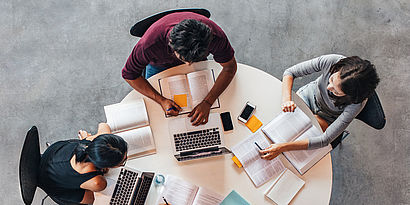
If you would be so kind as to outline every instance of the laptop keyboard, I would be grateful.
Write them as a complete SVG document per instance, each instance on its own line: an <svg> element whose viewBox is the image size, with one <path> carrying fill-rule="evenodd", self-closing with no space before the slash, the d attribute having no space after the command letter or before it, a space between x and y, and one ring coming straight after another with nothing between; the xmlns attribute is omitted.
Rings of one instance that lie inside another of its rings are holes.
<svg viewBox="0 0 410 205"><path fill-rule="evenodd" d="M150 172L143 172L140 179L139 178L136 190L138 190L136 197L131 204L136 205L144 205L150 188L154 177L154 173Z"/></svg>
<svg viewBox="0 0 410 205"><path fill-rule="evenodd" d="M112 197L110 203L110 205L123 205L128 204L132 196L132 191L135 186L137 182L138 177L138 173L128 170L122 168L117 181Z"/></svg>
<svg viewBox="0 0 410 205"><path fill-rule="evenodd" d="M175 134L174 135L174 141L176 149L177 152L182 151L212 146L221 144L221 140L218 127L214 128L213 128L196 131L183 133Z"/></svg>

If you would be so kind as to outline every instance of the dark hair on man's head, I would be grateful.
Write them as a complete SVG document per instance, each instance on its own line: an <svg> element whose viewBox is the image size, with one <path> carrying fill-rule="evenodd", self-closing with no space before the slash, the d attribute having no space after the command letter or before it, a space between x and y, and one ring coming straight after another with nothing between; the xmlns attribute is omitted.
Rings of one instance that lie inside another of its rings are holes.
<svg viewBox="0 0 410 205"><path fill-rule="evenodd" d="M205 24L197 20L191 19L185 19L179 23L171 30L169 38L170 40L169 45L173 51L177 52L180 56L181 60L188 62L196 62L204 60L209 54L208 47L212 39L212 33L210 28Z"/></svg>
<svg viewBox="0 0 410 205"><path fill-rule="evenodd" d="M338 105L335 103L337 106L344 105L353 103L355 104L360 103L367 98L372 94L376 88L380 80L376 71L375 66L368 61L362 59L357 56L353 56L342 59L331 67L331 73L334 73L340 71L341 85L341 89L346 95L344 98L344 103L340 101Z"/></svg>
<svg viewBox="0 0 410 205"><path fill-rule="evenodd" d="M99 169L114 167L118 165L123 161L128 149L127 142L122 138L116 135L110 134L102 134L97 137L92 141L88 143L82 143L81 141L75 150L76 162L91 162Z"/></svg>

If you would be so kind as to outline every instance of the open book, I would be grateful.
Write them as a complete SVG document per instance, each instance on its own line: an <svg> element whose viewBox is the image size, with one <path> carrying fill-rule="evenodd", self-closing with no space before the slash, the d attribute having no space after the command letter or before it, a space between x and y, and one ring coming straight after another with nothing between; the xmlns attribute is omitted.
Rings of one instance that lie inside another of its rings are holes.
<svg viewBox="0 0 410 205"><path fill-rule="evenodd" d="M161 94L166 98L170 99L177 103L183 110L178 114L185 114L190 112L197 105L202 102L213 86L215 81L214 73L212 69L206 70L192 72L184 75L177 75L159 79L160 90ZM218 98L210 108L220 108L219 99Z"/></svg>
<svg viewBox="0 0 410 205"><path fill-rule="evenodd" d="M265 192L265 196L272 200L275 204L282 205L286 205L290 203L291 201L304 185L306 183L287 168L283 172Z"/></svg>
<svg viewBox="0 0 410 205"><path fill-rule="evenodd" d="M256 141L260 147L265 148L271 144L260 130L243 140L232 148L232 152L238 159L240 161L246 172L251 179L257 188L274 177L279 175L285 168L283 164L278 157L272 160L268 160L262 159L258 148L255 144Z"/></svg>
<svg viewBox="0 0 410 205"><path fill-rule="evenodd" d="M172 175L168 175L165 180L164 189L161 194L160 194L156 204L164 204L163 196L169 204L176 205L218 205L223 201L224 197L212 191L202 187L197 186Z"/></svg>
<svg viewBox="0 0 410 205"><path fill-rule="evenodd" d="M261 129L274 143L282 143L295 141L315 137L321 135L321 131L319 129L312 125L310 118L299 108L296 108L294 112L283 112L276 117L270 122ZM320 149L308 150L300 150L285 152L283 153L292 165L297 169L300 174L304 174L308 170L329 152L331 151L331 146L329 145Z"/></svg>
<svg viewBox="0 0 410 205"><path fill-rule="evenodd" d="M141 97L139 99L130 102L113 104L112 105L104 106L104 108L107 120L107 124L110 126L112 133L122 137L128 144L128 157L133 158L155 153L156 149L151 129L149 125L149 121L144 101Z"/></svg>

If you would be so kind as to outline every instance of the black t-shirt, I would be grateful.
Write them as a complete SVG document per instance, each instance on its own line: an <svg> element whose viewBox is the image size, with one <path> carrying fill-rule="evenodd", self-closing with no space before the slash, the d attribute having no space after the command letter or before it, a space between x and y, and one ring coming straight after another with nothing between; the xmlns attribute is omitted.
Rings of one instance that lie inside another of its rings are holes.
<svg viewBox="0 0 410 205"><path fill-rule="evenodd" d="M84 189L80 188L81 184L98 175L102 175L102 171L96 171L88 173L82 174L79 173L72 168L70 161L74 154L74 152L79 143L89 144L91 141L83 140L68 140L66 141L60 141L53 144L46 150L42 156L39 171L38 181L39 187L43 189L48 194L61 200L71 202L78 202L82 201L85 191Z"/></svg>

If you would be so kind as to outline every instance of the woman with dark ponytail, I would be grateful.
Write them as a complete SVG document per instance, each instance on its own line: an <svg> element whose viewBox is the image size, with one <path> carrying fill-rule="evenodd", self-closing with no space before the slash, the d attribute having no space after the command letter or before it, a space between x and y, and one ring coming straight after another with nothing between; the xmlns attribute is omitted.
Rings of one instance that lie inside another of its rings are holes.
<svg viewBox="0 0 410 205"><path fill-rule="evenodd" d="M283 75L282 92L282 111L287 112L293 112L297 106L292 99L293 79L314 73L320 72L321 74L316 80L300 88L297 93L314 114L324 133L318 136L307 139L287 143L273 144L261 152L262 158L269 159L273 159L281 153L286 151L321 148L334 141L347 127L354 118L358 115L365 105L369 96L373 93L379 82L379 78L373 64L356 56L349 57L333 54L321 56L298 64L286 69Z"/></svg>
<svg viewBox="0 0 410 205"><path fill-rule="evenodd" d="M80 140L69 140L56 142L47 149L42 156L40 165L39 176L39 187L43 189L49 196L64 204L92 204L94 200L94 192L102 191L106 187L107 183L103 175L110 168L124 166L127 159L127 143L120 137L112 134L109 126L105 123L100 123L96 135L92 135L84 131L80 130L79 135Z"/></svg>

